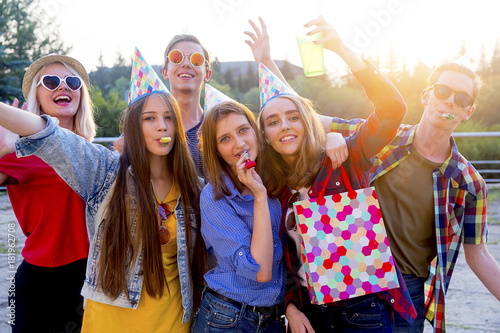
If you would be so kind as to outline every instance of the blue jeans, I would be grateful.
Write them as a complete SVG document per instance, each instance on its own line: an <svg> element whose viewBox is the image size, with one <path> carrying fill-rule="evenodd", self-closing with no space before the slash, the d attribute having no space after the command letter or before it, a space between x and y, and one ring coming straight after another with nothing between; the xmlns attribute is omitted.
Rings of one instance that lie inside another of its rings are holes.
<svg viewBox="0 0 500 333"><path fill-rule="evenodd" d="M425 306L424 285L425 279L417 276L413 274L403 274L404 279L412 300L417 313L417 317L411 326L406 320L397 313L395 313L394 318L394 329L395 333L421 333L424 331L425 313L426 315Z"/></svg>
<svg viewBox="0 0 500 333"><path fill-rule="evenodd" d="M211 293L206 288L203 292L201 304L195 315L192 328L192 332L196 333L200 332L251 332L260 333L285 332L285 327L280 321L281 313L276 313L269 314L254 312L251 307L243 303L239 307L234 305L219 298Z"/></svg>
<svg viewBox="0 0 500 333"><path fill-rule="evenodd" d="M319 306L308 303L302 310L309 320L316 333L325 332L358 333L368 332L373 333L393 333L391 309L387 302L381 299L375 294L371 294L358 297L345 301L336 302L336 305L325 305ZM304 299L307 300L309 296L306 294ZM303 289L307 294L307 289Z"/></svg>

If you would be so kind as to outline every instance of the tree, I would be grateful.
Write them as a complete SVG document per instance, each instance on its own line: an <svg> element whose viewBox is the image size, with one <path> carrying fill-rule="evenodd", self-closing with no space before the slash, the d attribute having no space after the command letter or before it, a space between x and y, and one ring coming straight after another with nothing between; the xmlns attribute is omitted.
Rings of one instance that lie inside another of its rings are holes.
<svg viewBox="0 0 500 333"><path fill-rule="evenodd" d="M10 99L14 97L22 99L21 84L25 69L30 63L44 55L51 53L66 54L70 48L65 48L59 36L58 27L53 24L54 18L50 18L43 14L44 12L38 8L38 2L34 0L1 0L0 6L0 100Z"/></svg>
<svg viewBox="0 0 500 333"><path fill-rule="evenodd" d="M235 85L235 72L233 68L232 67L228 67L225 71L223 75L224 80L226 84L227 84L231 87L234 87Z"/></svg>
<svg viewBox="0 0 500 333"><path fill-rule="evenodd" d="M389 53L387 59L385 63L385 71L388 78L395 84L400 81L400 77L401 73L400 68L398 61L398 58L393 45L391 44L389 49Z"/></svg>
<svg viewBox="0 0 500 333"><path fill-rule="evenodd" d="M110 94L113 92L118 92L119 97L122 98L129 86L123 83L125 82L130 82L130 76L132 64L128 65L125 64L126 62L122 55L118 52L114 67L109 68L104 65L102 51L98 60L97 69L89 74L92 85L98 86L105 98L110 98ZM117 80L121 80L121 84L117 86Z"/></svg>
<svg viewBox="0 0 500 333"><path fill-rule="evenodd" d="M287 81L290 81L296 78L297 77L297 73L296 72L292 66L292 64L286 59L285 59L280 69L280 70Z"/></svg>
<svg viewBox="0 0 500 333"><path fill-rule="evenodd" d="M92 99L95 107L96 107L96 123L98 124L97 137L117 137L121 132L121 124L120 119L121 114L127 107L127 103L117 91L110 94L109 98L104 98L101 91L98 87L94 87L92 95Z"/></svg>
<svg viewBox="0 0 500 333"><path fill-rule="evenodd" d="M492 77L493 76L500 76L500 38L497 38L492 56L490 68Z"/></svg>
<svg viewBox="0 0 500 333"><path fill-rule="evenodd" d="M222 76L221 69L218 58L217 57L212 61L211 68L212 72L211 81L216 81L222 84L226 83L225 82L223 77Z"/></svg>

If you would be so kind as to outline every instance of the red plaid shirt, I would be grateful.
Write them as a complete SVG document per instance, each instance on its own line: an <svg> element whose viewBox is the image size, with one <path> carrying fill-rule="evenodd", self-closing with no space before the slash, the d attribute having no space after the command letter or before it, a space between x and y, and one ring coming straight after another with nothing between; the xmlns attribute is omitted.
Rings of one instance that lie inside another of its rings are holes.
<svg viewBox="0 0 500 333"><path fill-rule="evenodd" d="M437 256L429 264L429 275L425 283L425 303L427 311L426 318L433 324L435 333L442 333L446 332L445 317L445 297L454 269L462 241L467 244L478 244L486 242L487 228L487 216L486 203L487 189L486 184L481 176L474 168L459 152L454 140L450 138L452 146L451 154L441 167L433 171ZM370 173L371 183L403 162L412 152L416 126L401 126L398 134L392 142L375 156L375 164ZM344 137L352 134L365 121L361 119L346 120L335 117L332 122L332 131L340 132Z"/></svg>
<svg viewBox="0 0 500 333"><path fill-rule="evenodd" d="M372 158L393 139L406 112L406 106L403 99L393 84L374 67L371 63L367 63L368 67L362 71L354 74L365 89L366 93L375 106L375 112L360 126L359 130L346 139L349 150L349 157L343 164L353 189L369 187L369 178L368 171L373 165ZM291 195L289 188L284 188L280 197L282 205L282 219L280 231L282 239L285 262L287 266L287 281L285 297L285 307L292 301L300 310L306 300L302 299L299 279L297 273L302 265L292 239L287 235L286 220L286 215L289 199ZM396 267L401 286L396 289L380 292L379 296L387 301L394 309L411 323L416 317L416 312L400 272ZM317 197L322 187L326 185L325 195L331 195L348 191L341 179L340 169L333 170L328 184L324 184L331 166L331 161L325 157L322 167L308 193L310 198Z"/></svg>

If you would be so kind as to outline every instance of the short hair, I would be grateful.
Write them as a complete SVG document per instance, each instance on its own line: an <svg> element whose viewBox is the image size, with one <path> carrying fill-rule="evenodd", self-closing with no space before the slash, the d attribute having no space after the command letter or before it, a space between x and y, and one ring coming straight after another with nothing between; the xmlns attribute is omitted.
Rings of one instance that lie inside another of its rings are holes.
<svg viewBox="0 0 500 333"><path fill-rule="evenodd" d="M222 175L223 172L230 178L236 188L240 191L244 188L237 176L232 174L231 168L218 152L217 147L217 139L216 134L217 128L217 124L226 117L231 114L241 115L245 117L252 128L254 132L258 149L260 150L260 141L258 133L258 127L253 113L245 106L235 101L225 101L211 108L207 113L200 128L200 136L199 145L202 155L204 172L208 180L213 186L214 199L217 200L221 199L223 194L230 195L229 190L225 184ZM255 159L257 164L256 169L258 173L260 169L260 160L259 158Z"/></svg>
<svg viewBox="0 0 500 333"><path fill-rule="evenodd" d="M80 102L76 115L74 117L74 131L76 134L81 136L92 142L96 134L96 126L94 118L94 107L89 92L89 88L76 69L68 64L59 62L54 62L41 67L40 69L33 78L27 100L28 108L29 112L39 115L43 113L37 100L37 84L39 81L42 71L48 66L59 63L65 66L73 75L78 77L82 82Z"/></svg>
<svg viewBox="0 0 500 333"><path fill-rule="evenodd" d="M164 67L166 68L169 62L168 57L168 55L175 45L176 44L183 41L188 42L192 42L198 44L202 48L205 58L207 61L207 65L206 69L209 70L211 69L211 64L210 55L206 48L205 48L197 37L193 35L189 34L178 34L180 35L175 35L170 41L167 46L164 53Z"/></svg>
<svg viewBox="0 0 500 333"><path fill-rule="evenodd" d="M475 102L479 94L482 84L481 77L469 68L459 63L450 62L448 63L444 63L436 67L427 78L427 88L429 88L436 83L442 73L446 71L452 71L465 74L473 80L473 96L472 94L473 101L473 105Z"/></svg>

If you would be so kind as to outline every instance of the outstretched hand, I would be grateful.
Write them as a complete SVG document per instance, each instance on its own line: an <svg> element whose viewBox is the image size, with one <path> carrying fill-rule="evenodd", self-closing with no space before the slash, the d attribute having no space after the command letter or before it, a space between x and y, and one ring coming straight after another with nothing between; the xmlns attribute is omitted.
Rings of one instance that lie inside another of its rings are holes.
<svg viewBox="0 0 500 333"><path fill-rule="evenodd" d="M354 52L346 45L334 27L320 15L316 18L310 21L304 25L306 28L314 26L316 27L307 33L307 35L313 35L322 32L323 38L313 42L316 44L322 44L325 49L332 51L338 54L346 63L350 67L352 72L358 72L366 68L365 62Z"/></svg>
<svg viewBox="0 0 500 333"><path fill-rule="evenodd" d="M255 61L265 63L271 60L269 36L267 32L267 28L262 18L259 16L259 20L261 27L260 29L252 20L248 21L254 30L254 32L248 31L244 31L244 34L248 35L251 40L244 40L250 47L253 53Z"/></svg>
<svg viewBox="0 0 500 333"><path fill-rule="evenodd" d="M334 27L321 15L304 24L304 27L308 28L313 26L317 26L315 28L307 33L307 35L313 35L317 33L323 33L323 38L318 40L313 43L318 44L323 44L323 47L331 51L338 53L343 52L345 48L345 45L342 39Z"/></svg>
<svg viewBox="0 0 500 333"><path fill-rule="evenodd" d="M15 152L15 141L20 137L16 134L0 126L0 158L10 153ZM27 104L25 101L20 108L19 105L19 99L15 98L11 106L17 108L27 111ZM10 105L7 101L5 104Z"/></svg>

